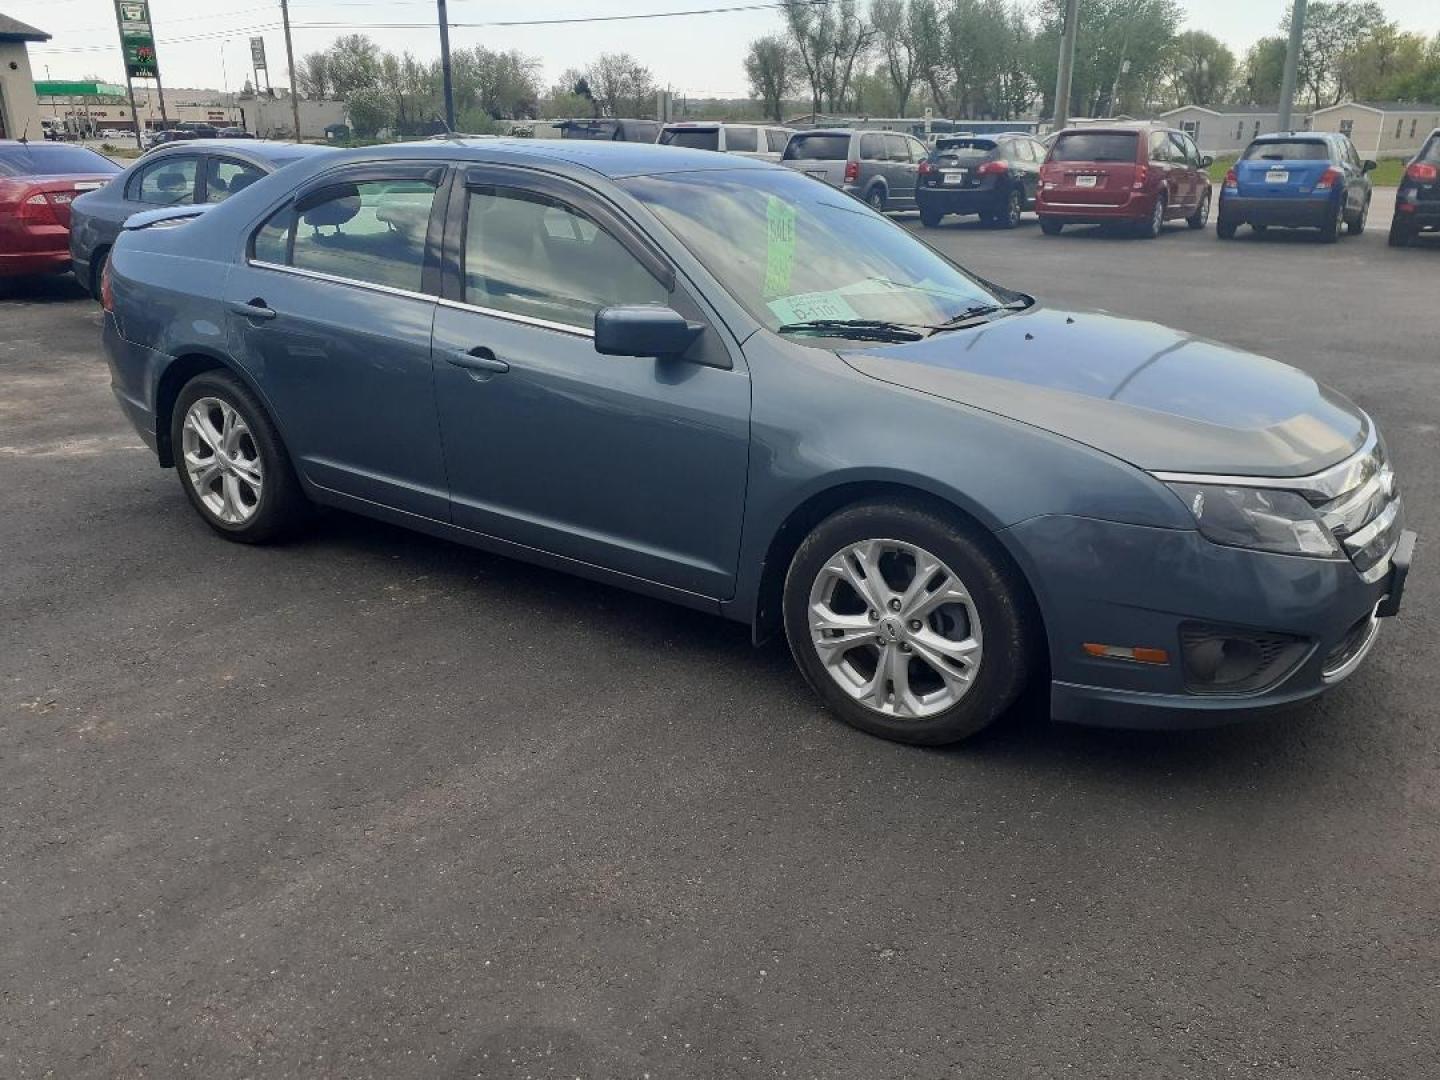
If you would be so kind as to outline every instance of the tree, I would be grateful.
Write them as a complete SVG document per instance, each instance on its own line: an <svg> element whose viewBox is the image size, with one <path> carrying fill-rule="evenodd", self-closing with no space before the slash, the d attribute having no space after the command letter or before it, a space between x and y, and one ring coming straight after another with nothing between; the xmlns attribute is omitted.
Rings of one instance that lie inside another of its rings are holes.
<svg viewBox="0 0 1440 1080"><path fill-rule="evenodd" d="M761 102L764 116L777 122L783 121L783 99L796 80L794 59L786 39L776 35L770 35L751 42L744 64L752 95Z"/></svg>
<svg viewBox="0 0 1440 1080"><path fill-rule="evenodd" d="M812 107L817 114L825 107L833 112L840 109L849 91L856 67L874 40L874 30L859 14L856 0L831 0L826 5L792 4L785 7L786 29L811 91Z"/></svg>
<svg viewBox="0 0 1440 1080"><path fill-rule="evenodd" d="M1371 0L1361 3L1349 3L1344 0L1318 0L1309 6L1304 26L1297 69L1297 84L1309 93L1313 108L1338 103L1346 92L1341 74L1344 56L1383 28L1390 25L1379 5ZM1289 14L1280 26L1285 35L1289 33Z"/></svg>
<svg viewBox="0 0 1440 1080"><path fill-rule="evenodd" d="M1167 54L1168 68L1167 77L1171 104L1177 106L1189 104L1208 105L1224 101L1228 95L1236 74L1236 57L1220 40L1205 32L1192 30L1178 34Z"/></svg>
<svg viewBox="0 0 1440 1080"><path fill-rule="evenodd" d="M1279 101L1283 78L1283 70L1288 44L1285 38L1277 36L1260 38L1248 51L1245 59L1243 87L1238 93L1241 104L1270 105Z"/></svg>
<svg viewBox="0 0 1440 1080"><path fill-rule="evenodd" d="M909 6L905 0L871 0L870 19L878 49L882 58L882 68L893 94L895 115L902 116L906 114L919 71L917 52L915 42L911 35L911 22Z"/></svg>
<svg viewBox="0 0 1440 1080"><path fill-rule="evenodd" d="M514 50L500 52L477 46L470 49L460 49L453 54L452 75L457 110L482 112L493 120L527 118L536 114L541 94L539 83L539 61Z"/></svg>
<svg viewBox="0 0 1440 1080"><path fill-rule="evenodd" d="M1428 43L1423 35L1402 32L1391 23L1378 28L1369 36L1344 52L1337 66L1337 77L1346 95L1357 100L1383 100L1401 97L1404 84L1425 68Z"/></svg>
<svg viewBox="0 0 1440 1080"><path fill-rule="evenodd" d="M375 89L380 86L381 51L377 44L367 36L359 34L340 36L326 51L326 68L331 89L337 99L349 101L357 91Z"/></svg>
<svg viewBox="0 0 1440 1080"><path fill-rule="evenodd" d="M943 109L947 100L950 77L944 46L943 19L936 0L909 0L908 17L908 35L915 53L917 80L926 87L935 106Z"/></svg>
<svg viewBox="0 0 1440 1080"><path fill-rule="evenodd" d="M354 92L348 98L348 110L351 127L356 135L368 138L376 136L380 130L391 124L389 106L383 94L377 89L369 88Z"/></svg>
<svg viewBox="0 0 1440 1080"><path fill-rule="evenodd" d="M313 100L323 100L332 97L332 89L329 72L329 60L327 52L312 52L302 57L296 70L296 79L299 92L303 97Z"/></svg>
<svg viewBox="0 0 1440 1080"><path fill-rule="evenodd" d="M1166 54L1184 15L1176 0L1081 0L1071 99L1068 111L1073 115L1102 115L1149 108L1165 70ZM1053 90L1064 6L1063 0L1042 0L1039 11L1040 25L1032 71L1038 81L1046 113L1053 108Z"/></svg>
<svg viewBox="0 0 1440 1080"><path fill-rule="evenodd" d="M628 53L601 54L587 71L585 78L601 113L616 117L630 116L639 117L653 114L657 89L651 72Z"/></svg>

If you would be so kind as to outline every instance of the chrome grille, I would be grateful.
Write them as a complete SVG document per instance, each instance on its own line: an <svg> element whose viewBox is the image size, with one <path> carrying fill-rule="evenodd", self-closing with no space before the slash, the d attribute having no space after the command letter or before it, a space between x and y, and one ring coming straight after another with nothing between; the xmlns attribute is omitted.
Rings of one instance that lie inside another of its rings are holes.
<svg viewBox="0 0 1440 1080"><path fill-rule="evenodd" d="M1378 580L1388 569L1390 557L1398 542L1403 526L1403 509L1397 480L1387 459L1385 449L1372 426L1370 438L1358 453L1317 478L1325 480L1302 492L1317 509L1324 523L1335 536L1367 582Z"/></svg>

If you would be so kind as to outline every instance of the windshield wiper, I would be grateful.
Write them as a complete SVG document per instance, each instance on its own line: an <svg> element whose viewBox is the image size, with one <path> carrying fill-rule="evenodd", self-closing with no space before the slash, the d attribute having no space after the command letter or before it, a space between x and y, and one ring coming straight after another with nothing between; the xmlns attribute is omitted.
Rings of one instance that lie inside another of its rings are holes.
<svg viewBox="0 0 1440 1080"><path fill-rule="evenodd" d="M989 304L970 307L945 320L942 324L931 328L931 334L963 328L976 320L1001 313L1023 310L1031 306L1033 300L1027 298L1004 304Z"/></svg>
<svg viewBox="0 0 1440 1080"><path fill-rule="evenodd" d="M811 333L825 336L863 340L903 342L920 340L934 329L874 319L832 319L822 318L784 324L777 328L777 333Z"/></svg>

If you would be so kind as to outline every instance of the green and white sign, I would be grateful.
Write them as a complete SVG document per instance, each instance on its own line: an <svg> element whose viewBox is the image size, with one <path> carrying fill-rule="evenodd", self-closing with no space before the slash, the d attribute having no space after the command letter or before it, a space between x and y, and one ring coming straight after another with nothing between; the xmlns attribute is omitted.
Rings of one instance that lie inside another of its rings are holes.
<svg viewBox="0 0 1440 1080"><path fill-rule="evenodd" d="M116 0L116 10L127 77L158 78L158 63L153 34L150 22L147 0Z"/></svg>

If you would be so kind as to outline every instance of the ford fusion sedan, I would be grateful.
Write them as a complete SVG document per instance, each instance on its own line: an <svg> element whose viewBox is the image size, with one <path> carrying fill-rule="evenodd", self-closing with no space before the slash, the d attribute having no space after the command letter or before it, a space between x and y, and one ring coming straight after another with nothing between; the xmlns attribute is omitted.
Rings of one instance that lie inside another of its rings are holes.
<svg viewBox="0 0 1440 1080"><path fill-rule="evenodd" d="M221 202L261 177L294 162L332 150L319 146L248 139L241 141L196 139L180 141L148 153L128 168L113 184L75 200L71 210L69 252L76 279L98 299L100 277L106 258L125 220L133 214L159 207L196 205Z"/></svg>
<svg viewBox="0 0 1440 1080"><path fill-rule="evenodd" d="M105 186L121 169L107 157L82 147L43 142L0 141L0 279L65 272L70 266L69 238L73 203L79 195Z"/></svg>
<svg viewBox="0 0 1440 1080"><path fill-rule="evenodd" d="M1215 723L1309 698L1355 671L1400 603L1413 547L1392 462L1373 420L1346 399L1283 364L1150 323L1052 306L969 275L856 199L782 167L703 151L606 143L500 141L379 147L301 162L209 208L160 209L130 220L105 272L103 336L118 402L201 517L223 538L261 543L297 528L311 503L339 507L677 602L747 624L757 640L783 631L804 677L841 718L876 735L925 745L956 741L992 723L1031 682L1047 686L1052 714L1063 721L1169 727Z"/></svg>

